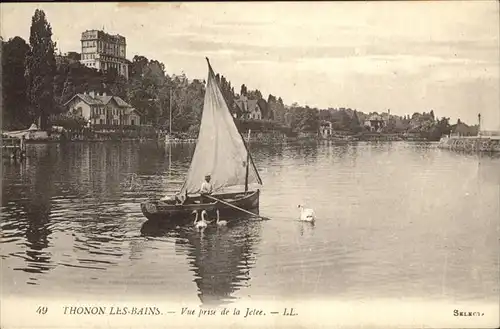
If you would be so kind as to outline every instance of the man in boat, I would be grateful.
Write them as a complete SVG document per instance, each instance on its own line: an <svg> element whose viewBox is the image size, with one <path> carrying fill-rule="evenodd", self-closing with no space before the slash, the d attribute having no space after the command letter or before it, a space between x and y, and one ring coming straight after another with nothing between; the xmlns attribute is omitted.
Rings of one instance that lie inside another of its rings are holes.
<svg viewBox="0 0 500 329"><path fill-rule="evenodd" d="M206 174L205 176L205 180L202 182L200 190L201 198L201 202L204 203L209 203L213 201L213 200L205 196L212 194L213 191L213 187L211 183L210 184L211 176L210 174Z"/></svg>

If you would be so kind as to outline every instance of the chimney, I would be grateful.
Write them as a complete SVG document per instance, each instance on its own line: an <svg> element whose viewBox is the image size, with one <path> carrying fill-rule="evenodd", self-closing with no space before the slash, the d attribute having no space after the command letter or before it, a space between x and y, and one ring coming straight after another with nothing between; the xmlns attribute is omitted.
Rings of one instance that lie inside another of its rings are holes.
<svg viewBox="0 0 500 329"><path fill-rule="evenodd" d="M93 90L89 92L89 95L94 98L95 97L95 93Z"/></svg>

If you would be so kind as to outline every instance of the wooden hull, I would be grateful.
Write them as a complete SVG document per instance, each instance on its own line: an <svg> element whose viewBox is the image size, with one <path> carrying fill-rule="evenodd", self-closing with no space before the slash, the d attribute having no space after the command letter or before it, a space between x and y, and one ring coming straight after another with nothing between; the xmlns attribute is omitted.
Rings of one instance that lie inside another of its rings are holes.
<svg viewBox="0 0 500 329"><path fill-rule="evenodd" d="M246 214L241 211L217 201L209 203L201 203L200 197L189 197L187 204L172 204L161 201L147 201L141 204L141 210L146 218L150 220L158 220L174 222L180 225L190 223L194 220L193 210L200 211L205 210L210 214L214 214L215 210L219 210L220 217L240 216ZM259 202L260 190L254 191L217 194L213 194L213 197L220 199L233 205L256 214L259 212Z"/></svg>

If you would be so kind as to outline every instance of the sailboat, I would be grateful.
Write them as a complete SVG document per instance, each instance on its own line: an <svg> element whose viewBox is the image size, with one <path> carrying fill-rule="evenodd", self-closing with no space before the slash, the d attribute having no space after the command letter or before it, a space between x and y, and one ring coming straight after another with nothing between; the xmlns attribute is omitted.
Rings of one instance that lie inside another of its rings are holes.
<svg viewBox="0 0 500 329"><path fill-rule="evenodd" d="M238 130L217 82L214 72L207 57L208 71L208 77L204 100L203 110L199 133L192 160L183 185L179 192L175 195L153 200L149 200L141 204L141 210L146 217L151 220L167 220L188 223L194 219L193 212L205 210L210 213L219 210L220 216L249 213L258 214L260 190L258 187L262 186L262 181L244 139ZM200 192L201 184L208 173L211 177L211 182L214 192L209 197L209 201L201 196Z"/></svg>

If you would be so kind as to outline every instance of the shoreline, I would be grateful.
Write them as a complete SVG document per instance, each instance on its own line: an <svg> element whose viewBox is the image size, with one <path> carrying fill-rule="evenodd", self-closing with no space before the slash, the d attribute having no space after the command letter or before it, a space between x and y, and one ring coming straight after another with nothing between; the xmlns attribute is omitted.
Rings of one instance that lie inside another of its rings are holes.
<svg viewBox="0 0 500 329"><path fill-rule="evenodd" d="M280 138L258 137L254 137L250 139L250 143L262 143L277 144L291 142L328 142L343 143L347 144L361 142L415 142L419 143L424 142L438 142L422 138L397 138L381 136L382 137L358 138L333 138L311 137L302 136L304 137L286 137ZM100 143L143 142L160 142L166 145L185 144L195 144L198 139L182 139L166 141L165 139L147 138L124 138L120 139L75 139L71 140L49 139L42 139L26 140L25 144L60 144L83 143ZM248 142L247 138L244 138L246 142Z"/></svg>
<svg viewBox="0 0 500 329"><path fill-rule="evenodd" d="M473 137L442 137L437 146L437 147L441 149L446 149L455 151L472 152L485 152L489 153L500 152L500 137L482 136L475 136Z"/></svg>

